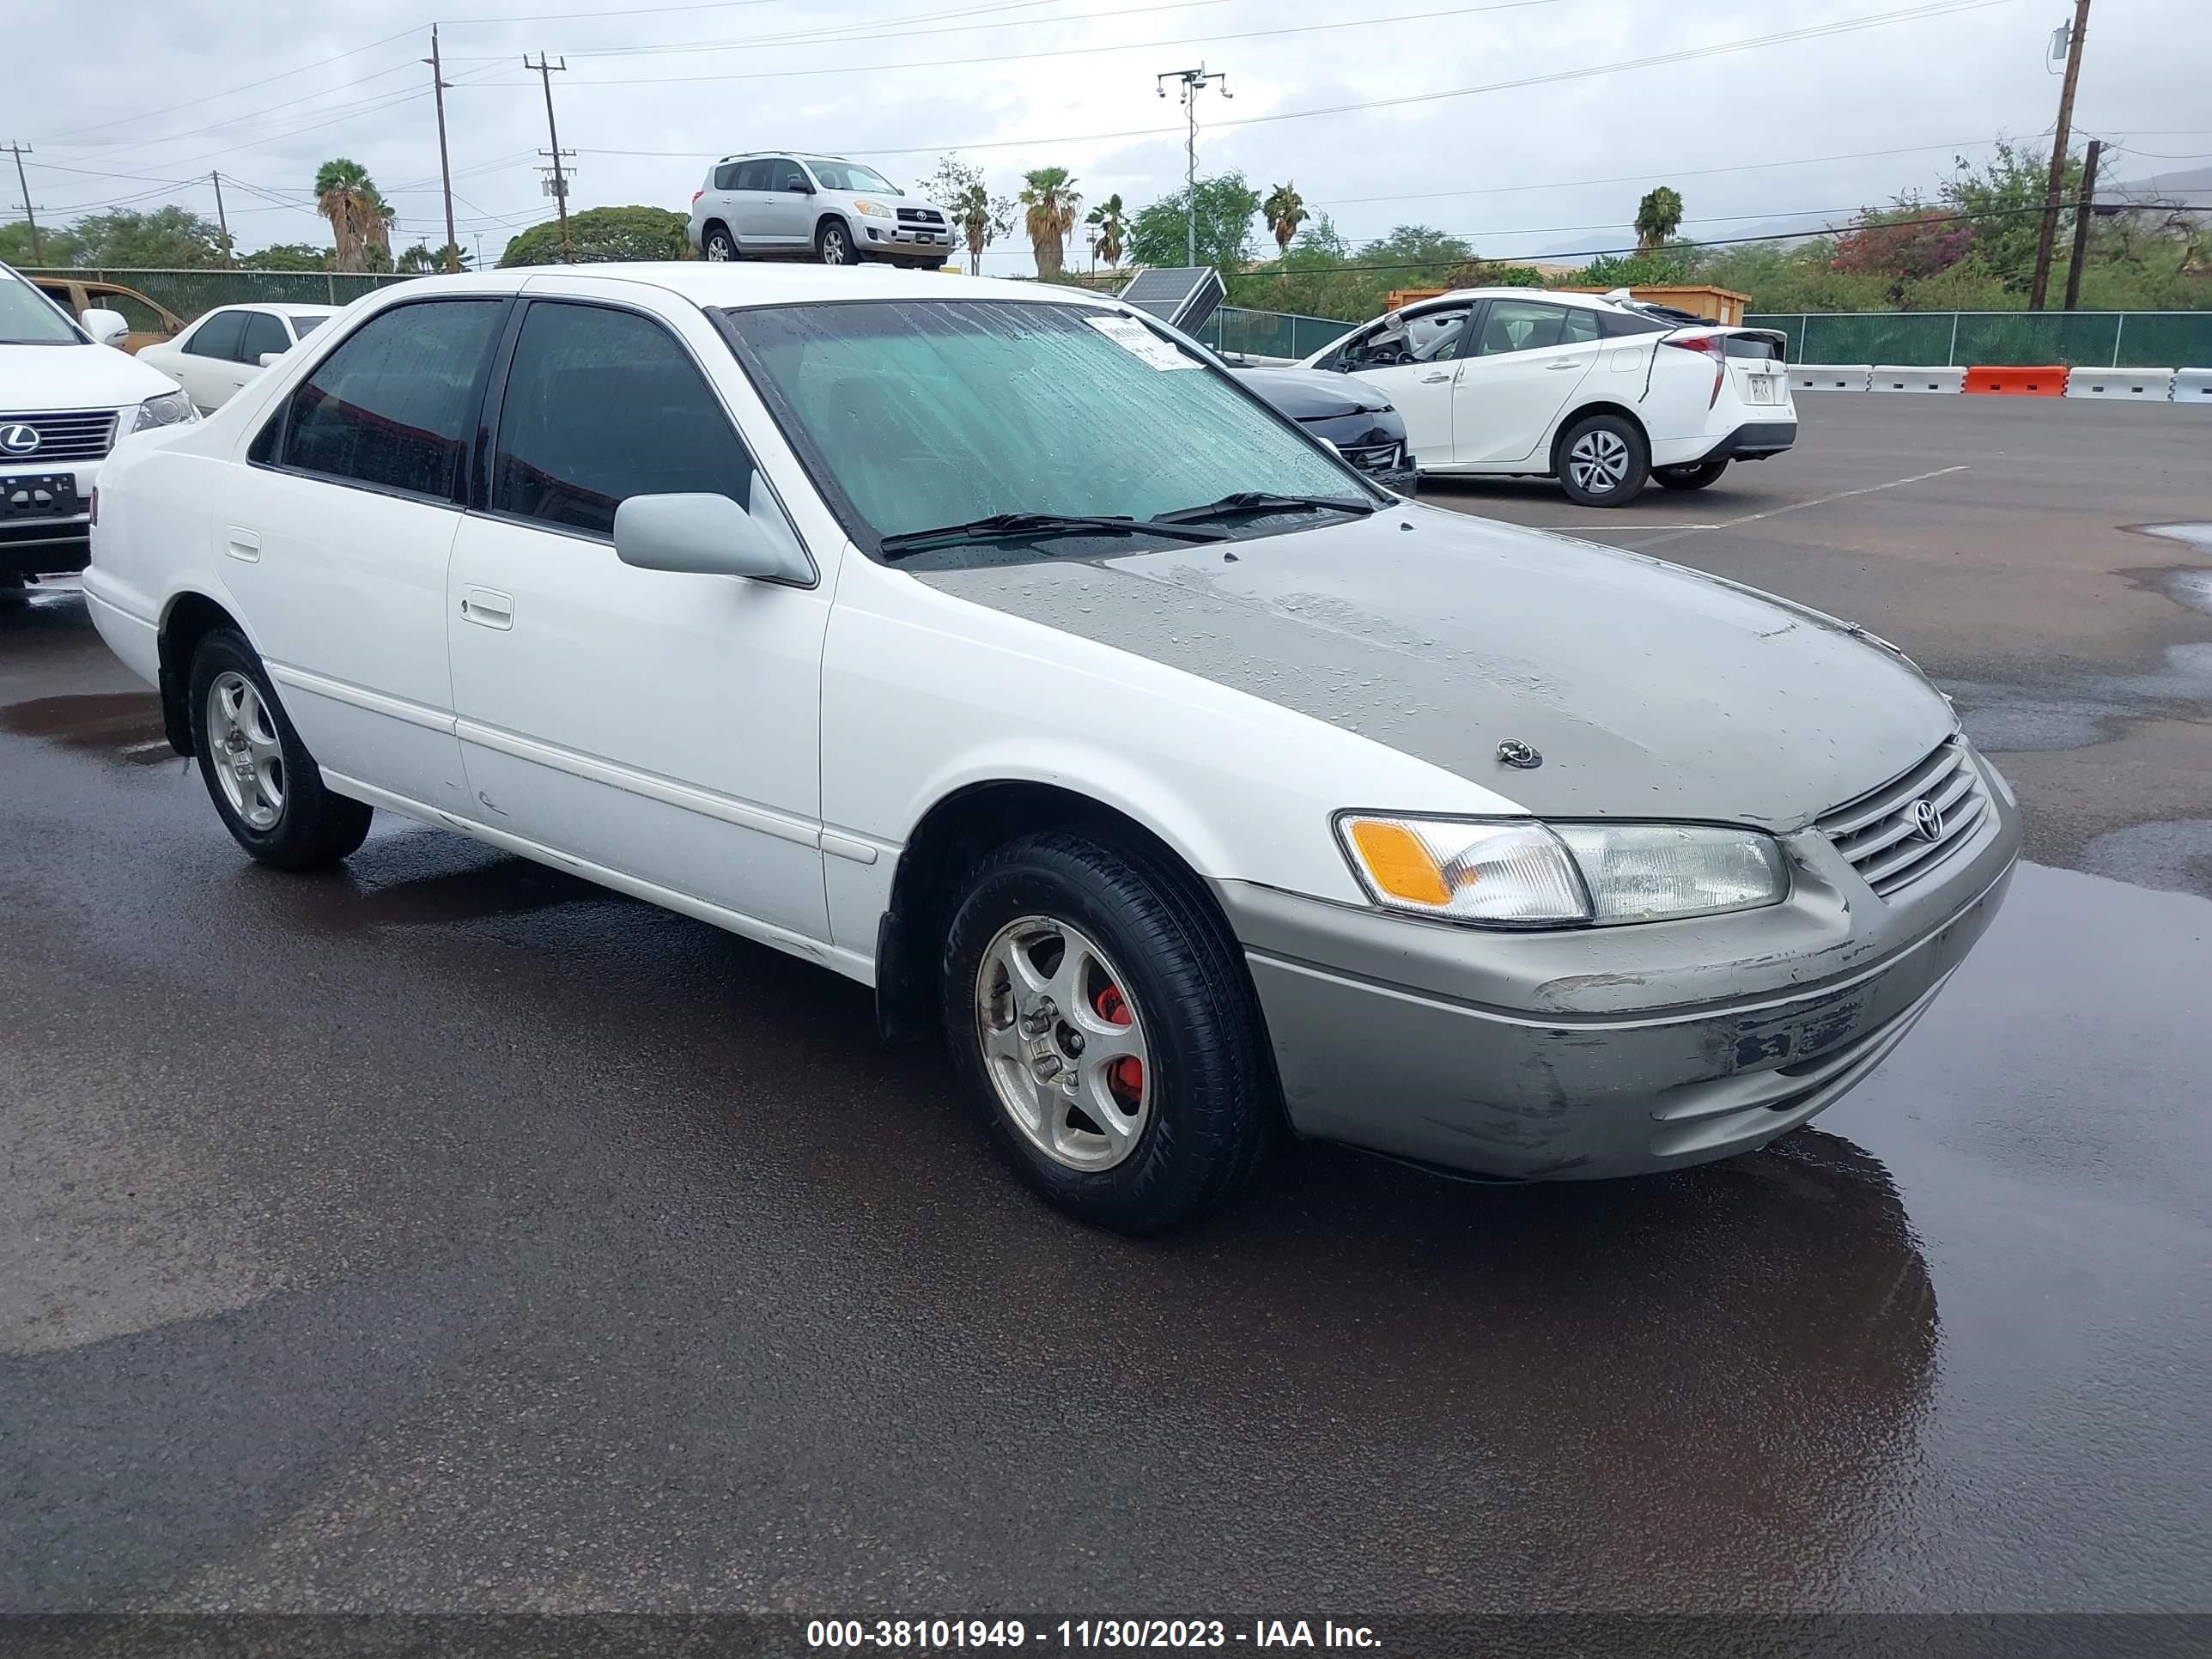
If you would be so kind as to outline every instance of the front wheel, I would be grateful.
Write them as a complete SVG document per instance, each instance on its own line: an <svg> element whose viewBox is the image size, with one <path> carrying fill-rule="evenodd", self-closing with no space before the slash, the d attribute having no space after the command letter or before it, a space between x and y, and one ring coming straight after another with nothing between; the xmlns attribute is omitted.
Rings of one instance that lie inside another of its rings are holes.
<svg viewBox="0 0 2212 1659"><path fill-rule="evenodd" d="M842 222L826 219L817 229L816 249L817 261L826 266L842 266L855 263L849 233Z"/></svg>
<svg viewBox="0 0 2212 1659"><path fill-rule="evenodd" d="M1663 488L1678 490L1697 490L1708 487L1723 474L1729 465L1729 459L1724 458L1692 465L1661 467L1654 470L1652 477Z"/></svg>
<svg viewBox="0 0 2212 1659"><path fill-rule="evenodd" d="M1233 943L1188 888L1147 857L1065 831L1024 836L990 854L973 873L947 938L942 972L943 1020L955 1064L1003 1155L1051 1202L1085 1220L1133 1234L1165 1232L1216 1204L1244 1179L1272 1139L1279 1113L1255 1000Z"/></svg>
<svg viewBox="0 0 2212 1659"><path fill-rule="evenodd" d="M1582 418L1571 426L1560 439L1558 475L1565 492L1580 506L1605 508L1626 505L1642 490L1649 474L1649 450L1643 433L1634 423L1618 415L1601 413Z"/></svg>
<svg viewBox="0 0 2212 1659"><path fill-rule="evenodd" d="M259 862L291 872L317 869L337 862L358 848L367 836L373 813L368 805L326 790L318 767L278 703L257 655L241 634L226 627L204 636L192 657L189 692L193 749L206 788L226 826L244 850Z"/></svg>

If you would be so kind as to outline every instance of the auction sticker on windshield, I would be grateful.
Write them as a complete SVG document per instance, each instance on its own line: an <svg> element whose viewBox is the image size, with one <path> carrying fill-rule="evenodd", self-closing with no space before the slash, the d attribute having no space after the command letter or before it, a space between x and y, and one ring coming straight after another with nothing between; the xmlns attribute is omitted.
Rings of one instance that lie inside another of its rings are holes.
<svg viewBox="0 0 2212 1659"><path fill-rule="evenodd" d="M1085 319L1095 328L1157 370L1188 369L1197 367L1197 362L1133 318L1120 316L1091 317Z"/></svg>

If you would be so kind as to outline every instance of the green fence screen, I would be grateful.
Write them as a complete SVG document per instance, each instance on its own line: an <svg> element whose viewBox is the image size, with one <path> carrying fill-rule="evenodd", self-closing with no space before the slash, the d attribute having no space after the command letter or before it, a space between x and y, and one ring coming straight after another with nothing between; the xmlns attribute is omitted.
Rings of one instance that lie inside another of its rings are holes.
<svg viewBox="0 0 2212 1659"><path fill-rule="evenodd" d="M1790 361L1821 364L1890 364L1916 366L2042 365L2179 368L2212 366L2212 312L1931 312L1917 313L1753 313L1745 323L1779 330L1789 336Z"/></svg>
<svg viewBox="0 0 2212 1659"><path fill-rule="evenodd" d="M1199 337L1224 353L1298 360L1311 355L1351 331L1355 325L1336 319L1222 306L1200 331Z"/></svg>

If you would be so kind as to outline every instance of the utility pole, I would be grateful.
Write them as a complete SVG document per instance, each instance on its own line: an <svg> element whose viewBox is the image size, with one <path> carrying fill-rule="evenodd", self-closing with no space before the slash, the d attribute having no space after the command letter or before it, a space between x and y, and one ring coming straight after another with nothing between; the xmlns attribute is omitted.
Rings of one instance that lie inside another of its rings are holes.
<svg viewBox="0 0 2212 1659"><path fill-rule="evenodd" d="M434 22L432 32L432 54L426 61L432 69L440 151L446 228L447 234L444 260L448 273L459 270L458 245L454 222L447 130L442 95L448 84L442 80L438 26ZM550 82L549 78L549 112L550 116Z"/></svg>
<svg viewBox="0 0 2212 1659"><path fill-rule="evenodd" d="M565 57L556 64L550 62L541 49L538 63L532 64L526 55L525 65L540 74L544 85L549 130L554 191L557 204L563 263L574 262L566 201L566 179L562 167L562 152L559 145L550 91L550 74L557 70L565 71Z"/></svg>
<svg viewBox="0 0 2212 1659"><path fill-rule="evenodd" d="M43 264L43 254L33 204L23 166L23 156L33 152L31 148L12 141L8 149L14 155L22 196L22 204L28 228L33 265Z"/></svg>
<svg viewBox="0 0 2212 1659"><path fill-rule="evenodd" d="M1179 82L1181 100L1187 112L1187 184L1188 258L1190 265L1196 266L1196 234L1198 209L1195 144L1197 127L1196 98L1208 82L1220 82L1219 92L1224 100L1233 97L1227 88L1225 72L1207 73L1202 63L1196 69L1162 73L1156 76L1156 88L1162 99L1167 96L1167 83L1171 81Z"/></svg>
<svg viewBox="0 0 2212 1659"><path fill-rule="evenodd" d="M2028 310L2045 310L2070 135L2071 117L2081 61L2091 0L2075 0L2075 9L2069 36L2067 58L2053 143L2045 207L2041 221Z"/></svg>
<svg viewBox="0 0 2212 1659"><path fill-rule="evenodd" d="M228 229L227 218L222 191L219 170L211 172L225 262L227 265L234 266L235 261L232 241Z"/></svg>
<svg viewBox="0 0 2212 1659"><path fill-rule="evenodd" d="M2088 234L2101 149L2101 140L2092 139L2087 146L2078 201L2063 307L2069 313L2077 308L2083 268L2086 262Z"/></svg>

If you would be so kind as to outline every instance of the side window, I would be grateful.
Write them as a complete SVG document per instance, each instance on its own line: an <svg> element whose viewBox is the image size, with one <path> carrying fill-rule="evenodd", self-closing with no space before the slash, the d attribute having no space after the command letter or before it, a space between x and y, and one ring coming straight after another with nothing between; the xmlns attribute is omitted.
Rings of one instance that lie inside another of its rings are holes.
<svg viewBox="0 0 2212 1659"><path fill-rule="evenodd" d="M235 360L243 325L242 313L224 310L204 319L187 337L180 348L186 355L230 361Z"/></svg>
<svg viewBox="0 0 2212 1659"><path fill-rule="evenodd" d="M1599 337L1596 313L1579 308L1567 307L1560 343L1564 344L1576 344L1595 342Z"/></svg>
<svg viewBox="0 0 2212 1659"><path fill-rule="evenodd" d="M1463 307L1425 313L1407 319L1407 340L1412 360L1417 362L1448 362L1461 355L1472 308Z"/></svg>
<svg viewBox="0 0 2212 1659"><path fill-rule="evenodd" d="M289 319L294 335L301 339L304 339L327 319L320 315L301 313L289 313Z"/></svg>
<svg viewBox="0 0 2212 1659"><path fill-rule="evenodd" d="M1568 314L1565 307L1549 303L1502 299L1492 301L1481 333L1480 356L1492 356L1559 346Z"/></svg>
<svg viewBox="0 0 2212 1659"><path fill-rule="evenodd" d="M714 170L712 187L719 191L731 191L740 187L737 181L743 164L732 162L720 165Z"/></svg>
<svg viewBox="0 0 2212 1659"><path fill-rule="evenodd" d="M808 184L805 175L797 162L788 158L777 158L771 162L773 188L784 191L794 191Z"/></svg>
<svg viewBox="0 0 2212 1659"><path fill-rule="evenodd" d="M1600 328L1603 337L1608 338L1667 331L1668 325L1632 313L1598 313Z"/></svg>
<svg viewBox="0 0 2212 1659"><path fill-rule="evenodd" d="M241 343L238 353L239 360L248 366L258 366L262 353L281 353L289 349L291 343L280 320L270 313L256 312L246 313Z"/></svg>
<svg viewBox="0 0 2212 1659"><path fill-rule="evenodd" d="M281 457L283 465L384 489L453 501L474 420L477 384L496 336L504 307L501 301L416 301L380 313L351 333L295 392L289 402Z"/></svg>
<svg viewBox="0 0 2212 1659"><path fill-rule="evenodd" d="M491 510L605 536L611 534L616 507L631 495L676 492L720 493L750 506L753 465L727 416L691 358L663 326L635 313L581 304L533 302L518 337L503 397L489 496Z"/></svg>
<svg viewBox="0 0 2212 1659"><path fill-rule="evenodd" d="M732 187L741 191L757 191L770 189L770 163L765 161L750 161L739 165L737 173L737 181Z"/></svg>

